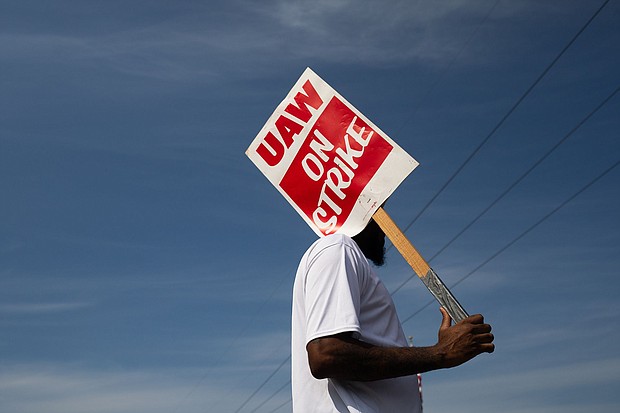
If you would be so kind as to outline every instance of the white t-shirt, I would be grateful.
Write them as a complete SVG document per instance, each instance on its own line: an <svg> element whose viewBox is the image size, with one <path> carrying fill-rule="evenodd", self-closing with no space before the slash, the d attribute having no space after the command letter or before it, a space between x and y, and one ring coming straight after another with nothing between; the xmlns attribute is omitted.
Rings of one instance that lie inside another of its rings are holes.
<svg viewBox="0 0 620 413"><path fill-rule="evenodd" d="M386 347L406 347L407 343L391 297L381 281L375 274L355 241L345 235L335 234L317 240L303 256L297 271L293 294L292 327L292 377L293 411L297 413L333 413L338 412L385 413L421 412L421 405L416 376L366 382L329 379L318 380L313 377L309 367L306 346L311 340L344 332L353 332L357 339L374 345Z"/></svg>

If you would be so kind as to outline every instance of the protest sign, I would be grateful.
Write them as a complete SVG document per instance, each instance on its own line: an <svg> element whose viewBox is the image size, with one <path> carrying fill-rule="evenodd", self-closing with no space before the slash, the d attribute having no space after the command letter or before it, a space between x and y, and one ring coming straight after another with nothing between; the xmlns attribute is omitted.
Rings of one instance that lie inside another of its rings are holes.
<svg viewBox="0 0 620 413"><path fill-rule="evenodd" d="M362 230L375 212L418 163L382 131L310 69L308 68L273 113L245 153L319 236L337 233L353 236Z"/></svg>
<svg viewBox="0 0 620 413"><path fill-rule="evenodd" d="M418 163L382 131L310 69L308 68L274 112L248 148L246 154L318 235L322 236L337 233L353 236L365 228L371 217L375 220L429 290L456 322L462 320L467 314L429 265L402 233L381 206Z"/></svg>

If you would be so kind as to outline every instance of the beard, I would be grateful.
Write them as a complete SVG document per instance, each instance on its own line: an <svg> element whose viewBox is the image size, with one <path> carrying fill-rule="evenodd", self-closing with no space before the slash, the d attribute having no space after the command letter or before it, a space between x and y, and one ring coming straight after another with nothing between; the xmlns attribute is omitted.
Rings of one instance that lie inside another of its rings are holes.
<svg viewBox="0 0 620 413"><path fill-rule="evenodd" d="M365 257L376 266L379 267L385 264L385 257L386 253L385 244L385 235L378 225L373 219L368 224L365 229L358 234L352 237L353 239L358 245Z"/></svg>
<svg viewBox="0 0 620 413"><path fill-rule="evenodd" d="M364 251L364 254L375 266L380 267L384 265L386 261L386 249L382 246L380 247L375 247L368 251Z"/></svg>

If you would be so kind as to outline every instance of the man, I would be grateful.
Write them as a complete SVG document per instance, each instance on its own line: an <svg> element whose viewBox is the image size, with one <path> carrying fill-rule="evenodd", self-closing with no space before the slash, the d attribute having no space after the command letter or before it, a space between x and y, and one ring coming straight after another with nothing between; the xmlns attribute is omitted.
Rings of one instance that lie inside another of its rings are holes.
<svg viewBox="0 0 620 413"><path fill-rule="evenodd" d="M438 343L429 347L409 347L389 293L373 271L368 260L378 265L383 265L385 235L372 219L363 231L352 238L338 234L330 235L316 241L303 256L297 271L293 294L292 338L292 368L293 412L298 413L324 413L341 412L384 413L421 412L416 373L458 366L481 353L494 351L493 337L490 325L484 324L482 315L471 316L452 326L449 314L441 307L443 318L439 331Z"/></svg>

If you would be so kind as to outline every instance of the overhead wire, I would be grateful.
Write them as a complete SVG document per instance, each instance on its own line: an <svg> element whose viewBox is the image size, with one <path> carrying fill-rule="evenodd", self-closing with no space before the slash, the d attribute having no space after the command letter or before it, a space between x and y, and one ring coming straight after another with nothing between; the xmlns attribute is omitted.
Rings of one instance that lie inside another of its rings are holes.
<svg viewBox="0 0 620 413"><path fill-rule="evenodd" d="M536 79L517 100L507 112L470 154L433 196L429 200L408 225L404 228L403 232L405 232L411 227L439 196L461 172L465 167L476 155L481 149L495 134L512 114L521 104L532 91L541 81L564 54L575 42L609 2L611 0L605 0L602 4L562 49L558 54Z"/></svg>
<svg viewBox="0 0 620 413"><path fill-rule="evenodd" d="M405 228L403 232L407 231L431 205L436 199L450 184L456 177L475 156L481 149L495 134L512 114L521 104L531 92L542 80L564 54L569 49L609 2L611 0L605 0L594 13L579 30L569 41L552 61L526 90L481 142L425 205ZM290 356L262 383L234 413L239 413L244 406L251 400L290 358ZM476 269L476 271L494 258L521 238L527 234L523 233L515 240ZM457 284L463 281L475 272L471 272L458 281ZM420 310L405 320L408 321L423 309ZM529 232L543 221L537 223L526 232ZM291 402L289 401L278 407L278 409ZM432 301L425 306L432 305ZM610 170L617 166L616 163ZM582 188L580 193L587 188ZM564 203L558 209L565 205Z"/></svg>
<svg viewBox="0 0 620 413"><path fill-rule="evenodd" d="M609 102L620 90L620 85L592 110L567 133L546 152L539 158L523 173L511 184L494 200L473 219L445 244L442 248L429 258L428 262L430 263L471 227L509 193L546 159L564 143L593 116ZM390 293L393 295L397 292L416 276L415 272Z"/></svg>
<svg viewBox="0 0 620 413"><path fill-rule="evenodd" d="M620 160L618 160L577 191L564 201L526 229L468 273L452 284L449 288L453 288L460 284L504 252L561 209L609 173L620 164ZM431 300L415 312L403 320L402 324L407 322L426 308L434 303L434 300Z"/></svg>
<svg viewBox="0 0 620 413"><path fill-rule="evenodd" d="M292 402L292 398L291 397L288 401L284 402L280 405L278 406L274 409L269 412L269 413L273 413L279 410L283 407Z"/></svg>
<svg viewBox="0 0 620 413"><path fill-rule="evenodd" d="M272 399L279 393L292 383L290 379L285 383L268 397L262 402L253 409L250 413L254 413Z"/></svg>
<svg viewBox="0 0 620 413"><path fill-rule="evenodd" d="M620 164L620 160L618 160L595 177L565 200L519 234L473 269L450 286L449 288L452 289L460 284L470 277L511 247L552 216L580 195L609 173ZM430 300L412 314L400 322L404 324L420 313L435 302L435 300ZM270 413L274 412L291 401L289 400L282 405L271 411Z"/></svg>
<svg viewBox="0 0 620 413"><path fill-rule="evenodd" d="M239 413L245 406L269 381L291 358L290 354L259 386L241 405L235 412L235 413Z"/></svg>
<svg viewBox="0 0 620 413"><path fill-rule="evenodd" d="M173 413L177 413L182 405L200 386L208 376L208 372L205 372L196 382L181 400L178 401L174 408ZM232 341L231 345L227 346L221 353L217 359L220 360L233 348L233 344L239 341L252 324L252 319L245 326L245 327L239 330L236 336ZM262 312L273 298L278 290L283 284L285 278L283 278L277 285L261 305L258 310L254 313L255 317Z"/></svg>

